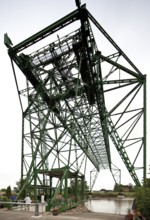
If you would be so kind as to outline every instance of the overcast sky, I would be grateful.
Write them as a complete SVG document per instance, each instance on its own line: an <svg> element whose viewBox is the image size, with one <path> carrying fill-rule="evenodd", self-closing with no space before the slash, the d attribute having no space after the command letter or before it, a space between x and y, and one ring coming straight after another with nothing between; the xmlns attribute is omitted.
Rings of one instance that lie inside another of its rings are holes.
<svg viewBox="0 0 150 220"><path fill-rule="evenodd" d="M7 49L4 45L3 40L3 35L7 32L13 43L15 45L30 36L37 32L76 9L75 0L12 0L1 0L0 5L0 77L1 75L0 82L1 83L0 90L0 99L1 101L0 116L0 188L7 187L8 185L15 186L16 181L20 179L21 153L21 111L12 70L9 58L7 54ZM150 85L149 71L150 73L150 0L82 0L82 4L86 3L87 8L96 19L139 69L143 74L147 74L147 89ZM103 171L100 175L104 181L99 180L98 187L105 188L112 188L114 184L113 179L112 182L105 176L109 177L109 174L102 176ZM149 88L147 91L147 104L149 99ZM147 122L149 125L149 113L147 116ZM124 184L131 182L129 178ZM149 128L146 136L150 135ZM148 140L147 146L149 146L149 142Z"/></svg>

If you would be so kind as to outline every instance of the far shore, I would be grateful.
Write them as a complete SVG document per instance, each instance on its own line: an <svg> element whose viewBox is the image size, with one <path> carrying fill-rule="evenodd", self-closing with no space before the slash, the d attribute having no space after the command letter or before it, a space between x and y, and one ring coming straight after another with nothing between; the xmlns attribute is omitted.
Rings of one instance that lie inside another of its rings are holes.
<svg viewBox="0 0 150 220"><path fill-rule="evenodd" d="M133 192L102 192L98 191L100 192L93 192L87 196L89 200L90 199L94 199L107 198L105 197L110 198L117 198L118 196L122 197L121 196L125 198L135 198L135 193Z"/></svg>

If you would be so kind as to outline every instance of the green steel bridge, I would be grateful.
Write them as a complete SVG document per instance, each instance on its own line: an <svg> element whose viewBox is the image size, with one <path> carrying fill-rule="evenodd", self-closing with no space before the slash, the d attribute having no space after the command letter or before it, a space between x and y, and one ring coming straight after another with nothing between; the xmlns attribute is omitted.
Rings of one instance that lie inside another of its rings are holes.
<svg viewBox="0 0 150 220"><path fill-rule="evenodd" d="M20 193L26 189L32 188L36 200L38 192L44 193L47 197L52 199L63 193L65 205L67 203L69 194L68 189L71 181L74 181L75 187L75 200L77 203L78 191L78 181L84 182L90 175L90 189L92 189L96 180L98 173L102 170L109 169L115 182L120 184L120 172L122 171L113 157L112 145L114 147L134 182L136 186L141 186L141 176L146 179L146 76L141 73L138 69L98 22L86 8L86 5L81 5L79 1L76 1L77 9L44 29L14 46L6 33L4 37L4 42L8 49L9 58L10 57L22 112L22 134L21 179L25 180Z"/></svg>

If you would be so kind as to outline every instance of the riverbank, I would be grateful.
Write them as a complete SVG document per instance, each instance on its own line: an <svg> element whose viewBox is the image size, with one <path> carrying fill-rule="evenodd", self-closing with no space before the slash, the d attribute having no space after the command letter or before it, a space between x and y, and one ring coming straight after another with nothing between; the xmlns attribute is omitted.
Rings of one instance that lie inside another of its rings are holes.
<svg viewBox="0 0 150 220"><path fill-rule="evenodd" d="M108 197L109 198L115 198L119 196L120 195L124 196L125 197L135 198L135 192L120 192L122 193L111 191L113 192L108 191L110 192L104 191L100 192L93 192L90 194L88 194L88 198L90 198L94 199L94 198L96 199Z"/></svg>

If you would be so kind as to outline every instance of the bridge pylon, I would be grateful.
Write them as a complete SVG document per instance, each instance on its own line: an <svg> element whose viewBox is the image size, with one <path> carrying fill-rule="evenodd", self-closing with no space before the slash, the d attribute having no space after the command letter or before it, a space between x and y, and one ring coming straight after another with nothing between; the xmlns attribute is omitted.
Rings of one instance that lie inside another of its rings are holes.
<svg viewBox="0 0 150 220"><path fill-rule="evenodd" d="M36 200L39 193L45 195L48 199L55 195L55 193L69 196L69 192L65 188L70 186L66 179L76 178L76 183L81 179L88 180L90 171L94 170L95 176L92 180L91 186L94 185L98 172L103 169L109 169L113 175L115 181L121 180L113 173L117 170L112 166L112 161L118 167L115 157L114 149L129 173L132 179L137 186L141 185L141 176L146 177L146 76L142 74L127 56L86 8L86 5L79 5L78 9L14 46L11 45L11 41L7 34L5 34L5 44L8 48L8 53L10 57L14 74L22 112L22 144L21 167L21 178L26 180L21 190L32 188ZM45 39L47 43L46 46L42 46ZM62 28L66 35L61 33Z"/></svg>

